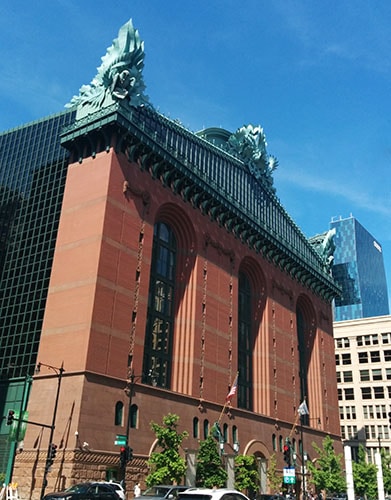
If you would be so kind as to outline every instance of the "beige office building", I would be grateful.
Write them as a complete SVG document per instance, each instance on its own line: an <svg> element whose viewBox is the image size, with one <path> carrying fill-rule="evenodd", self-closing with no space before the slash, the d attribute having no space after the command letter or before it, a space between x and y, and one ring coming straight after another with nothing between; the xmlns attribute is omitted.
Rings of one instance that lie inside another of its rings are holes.
<svg viewBox="0 0 391 500"><path fill-rule="evenodd" d="M359 445L363 445L366 449L369 461L374 462L374 452L381 447L390 453L391 441L390 433L391 395L391 315L382 316L335 322L334 327L339 405L342 440L352 448L352 457L356 457Z"/></svg>

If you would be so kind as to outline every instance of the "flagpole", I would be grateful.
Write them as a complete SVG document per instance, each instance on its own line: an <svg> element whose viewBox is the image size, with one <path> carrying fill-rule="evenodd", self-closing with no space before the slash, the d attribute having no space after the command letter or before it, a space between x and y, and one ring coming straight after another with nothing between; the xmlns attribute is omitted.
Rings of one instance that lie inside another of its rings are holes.
<svg viewBox="0 0 391 500"><path fill-rule="evenodd" d="M300 415L300 425L301 445L301 451L302 471L302 496L303 500L306 498L306 493L305 474L305 459L304 461L305 454L304 450L303 429L303 417L304 416Z"/></svg>

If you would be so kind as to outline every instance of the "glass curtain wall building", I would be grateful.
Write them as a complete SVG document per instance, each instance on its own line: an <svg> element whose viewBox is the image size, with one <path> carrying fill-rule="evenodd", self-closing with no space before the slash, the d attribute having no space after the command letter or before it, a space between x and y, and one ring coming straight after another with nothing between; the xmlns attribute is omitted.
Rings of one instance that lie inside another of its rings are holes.
<svg viewBox="0 0 391 500"><path fill-rule="evenodd" d="M389 314L387 287L382 247L374 237L353 217L342 219L332 220L329 227L336 230L335 239L334 261L332 271L333 277L342 289L342 296L335 298L334 321L343 321Z"/></svg>
<svg viewBox="0 0 391 500"><path fill-rule="evenodd" d="M60 131L74 120L74 111L67 111L5 132L0 135L0 342L0 407L5 415L9 408L19 410L27 386L26 379L34 373L44 313L68 163L68 152L60 146ZM8 454L7 436L9 429L3 419L0 434L0 465Z"/></svg>

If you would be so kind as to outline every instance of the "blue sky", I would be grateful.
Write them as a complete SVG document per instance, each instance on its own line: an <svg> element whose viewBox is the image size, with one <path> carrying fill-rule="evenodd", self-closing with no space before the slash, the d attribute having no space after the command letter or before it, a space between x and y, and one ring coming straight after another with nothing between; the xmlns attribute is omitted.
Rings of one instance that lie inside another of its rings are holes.
<svg viewBox="0 0 391 500"><path fill-rule="evenodd" d="M100 0L15 0L0 5L2 24L0 32L0 130L5 130L61 110L83 84L90 83L103 56L122 25L131 18L145 44L144 78L150 100L157 109L193 131L212 126L219 126L232 131L246 124L261 125L266 133L269 153L279 158L279 166L274 175L277 194L285 208L308 237L326 230L332 217L349 217L351 213L382 245L389 291L391 287L391 39L391 2L385 0L259 0L117 0L111 4Z"/></svg>

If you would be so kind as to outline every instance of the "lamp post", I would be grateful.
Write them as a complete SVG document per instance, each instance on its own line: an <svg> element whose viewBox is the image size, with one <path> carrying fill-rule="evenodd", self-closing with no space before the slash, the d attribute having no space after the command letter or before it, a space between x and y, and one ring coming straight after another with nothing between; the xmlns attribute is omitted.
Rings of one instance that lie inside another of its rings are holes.
<svg viewBox="0 0 391 500"><path fill-rule="evenodd" d="M36 368L36 374L40 373L40 370L42 366L46 367L56 373L58 379L58 383L57 388L54 406L52 419L52 423L50 427L50 431L48 447L46 457L44 472L41 491L41 500L44 496L47 483L47 474L49 471L50 463L50 459L52 452L52 444L54 434L58 404L61 385L62 378L64 370L63 361L60 368L54 366L39 362Z"/></svg>

